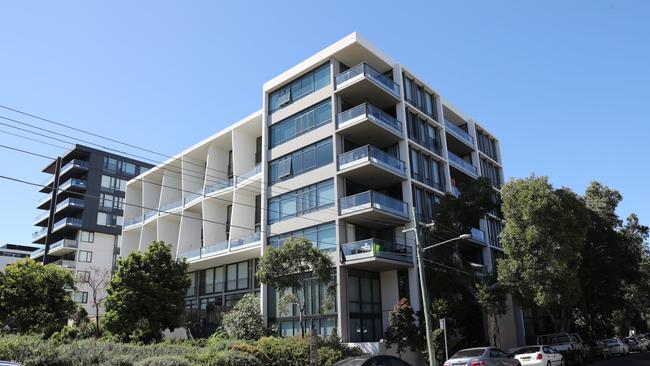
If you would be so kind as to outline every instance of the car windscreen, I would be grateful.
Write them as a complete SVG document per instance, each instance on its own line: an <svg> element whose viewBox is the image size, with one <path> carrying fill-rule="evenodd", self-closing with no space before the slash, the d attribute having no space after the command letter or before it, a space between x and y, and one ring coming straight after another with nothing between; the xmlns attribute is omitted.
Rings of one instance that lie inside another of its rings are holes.
<svg viewBox="0 0 650 366"><path fill-rule="evenodd" d="M462 350L453 355L451 358L460 358L473 357L477 357L481 356L485 353L485 349L469 349L465 350Z"/></svg>
<svg viewBox="0 0 650 366"><path fill-rule="evenodd" d="M618 341L615 339L608 339L604 341L608 344L618 344Z"/></svg>
<svg viewBox="0 0 650 366"><path fill-rule="evenodd" d="M550 344L555 345L570 343L571 343L571 339L567 336L557 336L552 338Z"/></svg>
<svg viewBox="0 0 650 366"><path fill-rule="evenodd" d="M531 353L535 353L540 351L540 347L536 346L532 346L530 347L525 347L520 349L515 352L515 355L526 354Z"/></svg>

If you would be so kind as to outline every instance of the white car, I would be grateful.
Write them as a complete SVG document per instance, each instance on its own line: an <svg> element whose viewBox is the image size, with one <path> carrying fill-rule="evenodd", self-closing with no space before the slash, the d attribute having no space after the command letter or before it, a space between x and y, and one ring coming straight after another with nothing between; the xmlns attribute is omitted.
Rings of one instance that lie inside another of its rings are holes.
<svg viewBox="0 0 650 366"><path fill-rule="evenodd" d="M534 346L528 346L520 349L515 352L515 358L519 361L522 366L564 366L565 362L562 355L551 347L544 345L538 345Z"/></svg>
<svg viewBox="0 0 650 366"><path fill-rule="evenodd" d="M623 342L618 338L609 338L611 339L607 339L603 340L608 347L610 352L610 355L622 355L620 356L628 355L630 352L628 345Z"/></svg>

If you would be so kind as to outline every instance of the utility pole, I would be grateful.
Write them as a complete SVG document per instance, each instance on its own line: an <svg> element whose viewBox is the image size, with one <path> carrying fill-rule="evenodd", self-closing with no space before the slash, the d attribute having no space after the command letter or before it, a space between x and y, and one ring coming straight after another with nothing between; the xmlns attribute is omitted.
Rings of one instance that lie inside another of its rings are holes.
<svg viewBox="0 0 650 366"><path fill-rule="evenodd" d="M423 259L423 253L421 244L419 227L416 215L416 209L413 205L411 214L412 218L412 228L403 230L405 232L410 231L414 231L415 237L417 262L421 294L423 311L425 319L425 323L427 347L429 358L429 366L437 366L437 362L433 346L432 335L432 326L429 312L430 308L428 293L426 286Z"/></svg>

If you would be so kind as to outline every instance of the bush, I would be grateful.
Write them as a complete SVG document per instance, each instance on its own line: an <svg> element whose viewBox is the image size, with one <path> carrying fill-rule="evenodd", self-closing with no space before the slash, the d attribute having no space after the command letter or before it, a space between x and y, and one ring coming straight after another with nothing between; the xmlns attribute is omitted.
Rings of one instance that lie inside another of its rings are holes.
<svg viewBox="0 0 650 366"><path fill-rule="evenodd" d="M265 365L258 358L251 354L235 350L231 350L223 351L225 350L208 349L199 355L198 360L199 364L205 366L260 366Z"/></svg>
<svg viewBox="0 0 650 366"><path fill-rule="evenodd" d="M256 340L263 336L265 332L264 324L260 309L260 300L255 294L247 294L235 304L232 310L223 316L223 325L229 336L239 339L252 340Z"/></svg>
<svg viewBox="0 0 650 366"><path fill-rule="evenodd" d="M263 337L257 342L259 350L267 356L270 361L267 365L274 366L300 366L309 364L309 338L293 337L280 338L274 337Z"/></svg>
<svg viewBox="0 0 650 366"><path fill-rule="evenodd" d="M135 366L189 366L190 364L188 360L180 356L156 356L154 357L150 357L136 363Z"/></svg>
<svg viewBox="0 0 650 366"><path fill-rule="evenodd" d="M53 343L45 341L36 336L19 336L11 335L0 338L0 359L20 362L26 366L58 365L58 357L56 347Z"/></svg>

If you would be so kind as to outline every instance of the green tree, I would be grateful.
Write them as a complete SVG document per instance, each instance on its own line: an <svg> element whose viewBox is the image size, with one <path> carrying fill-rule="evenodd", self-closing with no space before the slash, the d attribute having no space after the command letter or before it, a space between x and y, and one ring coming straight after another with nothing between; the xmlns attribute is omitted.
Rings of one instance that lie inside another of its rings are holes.
<svg viewBox="0 0 650 366"><path fill-rule="evenodd" d="M397 346L397 351L400 356L404 350L408 348L412 351L417 351L422 349L422 338L419 333L415 320L414 311L406 298L402 298L395 304L394 309L390 311L388 319L389 324L385 333L384 337L387 347L390 348L393 344Z"/></svg>
<svg viewBox="0 0 650 366"><path fill-rule="evenodd" d="M66 323L70 315L74 313L76 306L69 296L69 290L74 289L74 279L70 271L53 264L44 266L30 259L24 259L7 266L4 273L0 271L0 327L7 327L12 331L19 333L41 333L49 337L53 333L61 329Z"/></svg>
<svg viewBox="0 0 650 366"><path fill-rule="evenodd" d="M327 309L332 307L332 299L335 288L332 282L332 274L334 267L331 257L314 246L309 240L302 238L288 238L280 248L269 247L261 258L258 267L256 275L259 281L274 288L280 294L284 294L280 300L282 304L295 303L299 309L299 319L301 326L301 335L305 336L305 324L304 319L306 308L305 300L308 296L304 293L307 280L316 277L322 285L328 285L328 297L321 308Z"/></svg>
<svg viewBox="0 0 650 366"><path fill-rule="evenodd" d="M508 292L504 285L499 282L496 273L492 273L485 276L476 283L476 289L475 296L477 301L483 310L488 316L489 331L490 337L490 345L497 347L501 347L500 342L500 330L498 324L498 317L507 313L507 309L506 304Z"/></svg>
<svg viewBox="0 0 650 366"><path fill-rule="evenodd" d="M106 329L124 341L129 340L147 342L159 340L163 330L177 328L179 318L184 308L186 291L191 282L186 272L188 266L185 260L179 261L172 258L170 246L161 241L154 241L144 253L138 251L130 253L128 257L121 259L118 264L118 270L111 280L107 289L108 295L105 301L106 312L104 320Z"/></svg>
<svg viewBox="0 0 650 366"><path fill-rule="evenodd" d="M580 298L580 285L577 274L588 223L587 209L579 196L567 189L554 189L545 177L531 177L523 179L512 180L502 187L502 209L506 224L501 236L505 254L498 267L499 281L504 284L523 301L537 306L546 311L555 328L562 331L568 331L571 310Z"/></svg>
<svg viewBox="0 0 650 366"><path fill-rule="evenodd" d="M235 305L231 311L224 315L223 320L223 325L228 335L237 339L250 340L256 340L263 336L265 332L264 324L260 308L260 300L255 294L245 294Z"/></svg>

